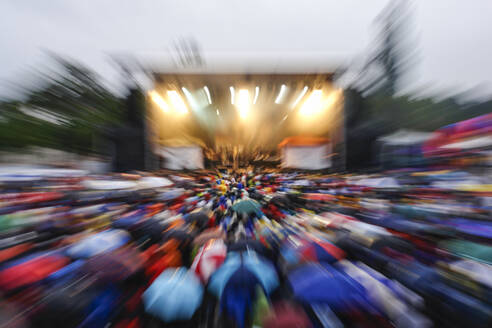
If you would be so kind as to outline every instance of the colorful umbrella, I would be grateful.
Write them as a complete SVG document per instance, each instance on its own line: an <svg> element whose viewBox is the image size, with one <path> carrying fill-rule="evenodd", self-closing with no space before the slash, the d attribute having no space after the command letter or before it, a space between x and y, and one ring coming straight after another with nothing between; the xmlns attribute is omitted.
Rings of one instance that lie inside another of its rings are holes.
<svg viewBox="0 0 492 328"><path fill-rule="evenodd" d="M130 241L130 236L125 230L107 230L88 236L67 249L67 255L73 258L86 258L105 252L114 250L124 245Z"/></svg>
<svg viewBox="0 0 492 328"><path fill-rule="evenodd" d="M307 264L295 270L288 275L288 280L292 288L295 297L300 301L309 304L328 304L332 309L342 311L347 310L350 306L358 304L359 300L364 297L364 288L354 280L328 265L315 264Z"/></svg>
<svg viewBox="0 0 492 328"><path fill-rule="evenodd" d="M228 252L242 252L253 251L262 256L271 260L273 257L271 250L266 247L261 241L248 238L246 239L242 239L228 245Z"/></svg>
<svg viewBox="0 0 492 328"><path fill-rule="evenodd" d="M155 279L166 269L173 267L178 267L182 265L182 257L181 253L178 249L180 243L176 240L169 240L161 246L155 244L151 246L142 254L145 259L145 273L151 283Z"/></svg>
<svg viewBox="0 0 492 328"><path fill-rule="evenodd" d="M337 266L366 289L368 296L372 303L396 324L396 326L413 327L432 327L431 321L408 305L403 298L407 295L401 295L405 292L396 285L394 281L388 279L372 269L361 263L355 264L349 261L342 261Z"/></svg>
<svg viewBox="0 0 492 328"><path fill-rule="evenodd" d="M283 257L289 265L296 265L305 262L316 262L333 263L342 259L345 257L345 252L330 242L314 237L310 238L303 238L291 237L286 239L285 243L281 251Z"/></svg>
<svg viewBox="0 0 492 328"><path fill-rule="evenodd" d="M218 228L211 228L206 230L199 235L193 240L193 244L196 246L200 246L204 244L211 239L224 239L225 237L225 233L220 227Z"/></svg>
<svg viewBox="0 0 492 328"><path fill-rule="evenodd" d="M75 281L70 281L62 285L57 285L44 291L44 296L43 301L33 312L31 319L32 326L37 327L59 327L102 328L108 325L117 308L121 293L116 289L111 287L102 289L98 286L91 284L91 279L80 279Z"/></svg>
<svg viewBox="0 0 492 328"><path fill-rule="evenodd" d="M189 272L185 267L175 269L167 269L155 280L143 294L142 298L146 312L160 319L165 322L171 322L181 320L190 320L200 305L202 301L204 291L199 279L193 272Z"/></svg>
<svg viewBox="0 0 492 328"><path fill-rule="evenodd" d="M439 243L440 248L445 249L452 253L462 257L467 258L481 262L491 265L492 263L492 246L486 244L476 243L464 240L453 239L444 241Z"/></svg>
<svg viewBox="0 0 492 328"><path fill-rule="evenodd" d="M69 263L69 259L66 257L56 253L54 254L46 254L34 256L27 259L28 260L22 259L11 263L0 269L0 289L5 291L18 288L40 281Z"/></svg>
<svg viewBox="0 0 492 328"><path fill-rule="evenodd" d="M233 206L232 204L232 209L237 212L240 213L250 214L254 213L258 215L260 218L262 215L261 206L257 201L250 199L247 199L236 202Z"/></svg>
<svg viewBox="0 0 492 328"><path fill-rule="evenodd" d="M216 296L220 299L221 309L229 316L233 318L240 327L244 326L246 314L251 314L253 307L254 300L258 297L258 293L257 287L260 286L267 296L278 286L279 282L274 266L269 262L263 259L254 252L251 251L243 253L230 253L221 267L214 273L210 279L208 289Z"/></svg>
<svg viewBox="0 0 492 328"><path fill-rule="evenodd" d="M197 254L191 267L191 268L200 278L205 284L209 279L212 274L221 266L224 261L226 257L227 252L227 248L222 240L209 240L205 245L201 247Z"/></svg>

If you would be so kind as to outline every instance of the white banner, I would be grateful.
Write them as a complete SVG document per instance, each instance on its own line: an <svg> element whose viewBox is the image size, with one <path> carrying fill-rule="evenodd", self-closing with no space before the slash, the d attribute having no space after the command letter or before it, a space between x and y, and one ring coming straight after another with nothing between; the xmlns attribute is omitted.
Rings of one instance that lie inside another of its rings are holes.
<svg viewBox="0 0 492 328"><path fill-rule="evenodd" d="M203 153L201 147L197 146L185 146L183 147L164 147L160 148L160 154L164 159L164 167L170 169L174 170L191 169L204 169Z"/></svg>
<svg viewBox="0 0 492 328"><path fill-rule="evenodd" d="M285 146L282 150L282 167L305 169L311 170L324 169L331 166L330 149L329 144L322 144L324 145L302 146Z"/></svg>

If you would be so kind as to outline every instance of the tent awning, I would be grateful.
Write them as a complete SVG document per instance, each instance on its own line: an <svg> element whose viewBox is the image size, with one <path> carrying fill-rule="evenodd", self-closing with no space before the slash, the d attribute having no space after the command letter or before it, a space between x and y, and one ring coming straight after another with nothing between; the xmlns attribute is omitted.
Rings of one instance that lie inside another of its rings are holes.
<svg viewBox="0 0 492 328"><path fill-rule="evenodd" d="M433 133L402 129L397 131L394 133L380 137L378 140L387 144L396 146L400 145L404 146L405 145L411 145L416 144L423 143L433 137L434 135Z"/></svg>
<svg viewBox="0 0 492 328"><path fill-rule="evenodd" d="M287 146L310 146L328 144L330 140L328 138L318 137L295 136L294 136L293 137L289 137L284 139L278 146L280 148Z"/></svg>

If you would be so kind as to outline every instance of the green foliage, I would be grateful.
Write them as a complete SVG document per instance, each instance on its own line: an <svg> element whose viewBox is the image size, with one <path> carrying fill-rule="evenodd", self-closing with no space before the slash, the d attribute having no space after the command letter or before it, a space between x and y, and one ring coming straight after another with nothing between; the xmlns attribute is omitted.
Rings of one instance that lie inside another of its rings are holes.
<svg viewBox="0 0 492 328"><path fill-rule="evenodd" d="M371 122L383 120L385 127L385 133L393 132L399 129L409 129L425 131L433 131L447 125L488 113L492 110L492 100L480 103L461 103L452 98L447 98L440 100L436 100L430 97L418 99L413 99L408 96L392 97L377 93L367 97L365 100L367 108L364 115L366 116L365 120Z"/></svg>
<svg viewBox="0 0 492 328"><path fill-rule="evenodd" d="M60 68L60 72L54 75L43 75L37 89L26 90L27 97L25 101L0 102L0 148L7 149L21 149L27 146L37 146L61 149L84 154L94 153L96 149L93 140L102 134L104 127L118 125L123 121L124 103L101 84L94 73L81 65L54 56L54 59ZM33 111L37 115L32 115Z"/></svg>

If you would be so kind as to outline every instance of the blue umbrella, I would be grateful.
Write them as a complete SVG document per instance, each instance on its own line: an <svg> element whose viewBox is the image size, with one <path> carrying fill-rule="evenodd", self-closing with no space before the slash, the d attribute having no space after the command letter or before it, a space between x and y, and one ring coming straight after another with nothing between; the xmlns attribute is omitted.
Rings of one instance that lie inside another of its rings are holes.
<svg viewBox="0 0 492 328"><path fill-rule="evenodd" d="M336 311L343 311L354 305L360 305L365 303L366 296L364 288L357 282L348 276L328 265L312 264L308 264L295 270L288 275L288 280L292 288L295 297L299 300L307 304L326 304Z"/></svg>
<svg viewBox="0 0 492 328"><path fill-rule="evenodd" d="M257 254L266 258L272 258L271 253L269 249L258 240L249 238L245 239L242 239L228 245L228 252L242 252L253 251Z"/></svg>
<svg viewBox="0 0 492 328"><path fill-rule="evenodd" d="M50 283L56 284L60 283L60 284L76 277L79 273L81 268L85 262L84 260L77 260L73 262L49 275L46 279L47 282Z"/></svg>
<svg viewBox="0 0 492 328"><path fill-rule="evenodd" d="M137 223L144 217L145 213L143 210L139 209L139 210L134 211L127 214L122 217L117 219L112 222L111 226L116 229L127 229Z"/></svg>
<svg viewBox="0 0 492 328"><path fill-rule="evenodd" d="M189 271L184 267L175 269L168 269L159 275L156 279L142 295L145 311L160 319L165 322L171 322L181 320L190 320L200 305L202 301L204 291L199 279L193 272Z"/></svg>
<svg viewBox="0 0 492 328"><path fill-rule="evenodd" d="M130 241L131 238L128 232L122 230L110 229L111 230L106 230L93 235L88 236L67 249L67 255L73 258L86 258L105 252L114 250L124 245Z"/></svg>
<svg viewBox="0 0 492 328"><path fill-rule="evenodd" d="M243 213L250 214L254 213L258 215L258 217L262 217L261 205L256 201L252 199L247 199L236 202L232 207L233 210L239 213Z"/></svg>
<svg viewBox="0 0 492 328"><path fill-rule="evenodd" d="M262 289L267 296L279 285L277 274L273 265L269 262L260 257L254 251L249 251L244 253L230 253L223 264L212 276L209 282L209 290L220 299L221 310L232 317L242 328L244 325L246 313L251 313L254 301L258 296L258 285Z"/></svg>
<svg viewBox="0 0 492 328"><path fill-rule="evenodd" d="M177 198L178 198L184 194L184 189L171 189L161 193L157 198L160 200L164 201L173 200Z"/></svg>

